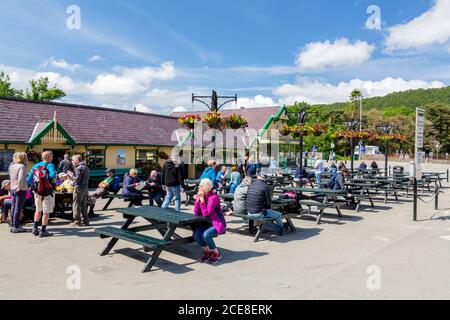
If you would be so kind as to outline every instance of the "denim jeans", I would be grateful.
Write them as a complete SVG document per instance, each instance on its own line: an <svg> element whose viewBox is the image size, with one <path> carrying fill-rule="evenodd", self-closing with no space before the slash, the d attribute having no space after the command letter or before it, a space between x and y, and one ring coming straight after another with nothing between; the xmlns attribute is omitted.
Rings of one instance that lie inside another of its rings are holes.
<svg viewBox="0 0 450 320"><path fill-rule="evenodd" d="M154 206L154 205L155 200L157 204L160 208L162 206L163 200L162 201L163 193L160 191L156 191L158 192L149 192L149 202L150 206Z"/></svg>
<svg viewBox="0 0 450 320"><path fill-rule="evenodd" d="M173 198L175 199L175 210L180 211L181 207L181 196L180 194L181 190L181 186L177 186L173 187L167 187L167 194L165 198L164 202L161 207L162 209L168 208L170 203Z"/></svg>
<svg viewBox="0 0 450 320"><path fill-rule="evenodd" d="M217 249L215 244L213 238L217 236L218 234L217 230L213 227L196 227L193 232L193 236L196 242L202 247L209 246L207 247L211 250Z"/></svg>
<svg viewBox="0 0 450 320"><path fill-rule="evenodd" d="M8 216L8 212L11 208L12 206L12 199L7 199L3 201L2 210L2 215L4 221Z"/></svg>
<svg viewBox="0 0 450 320"><path fill-rule="evenodd" d="M238 186L236 183L231 183L230 186L230 193L235 193L235 191Z"/></svg>
<svg viewBox="0 0 450 320"><path fill-rule="evenodd" d="M252 214L254 213L248 213L248 215L253 217L258 218L266 217L275 219L275 222L271 222L267 225L272 228L274 231L279 232L284 226L284 224L282 220L282 214L279 212L274 210L268 209L267 208L265 216L263 213Z"/></svg>
<svg viewBox="0 0 450 320"><path fill-rule="evenodd" d="M322 173L318 173L318 172L315 174L316 178L317 187L320 188L321 179Z"/></svg>
<svg viewBox="0 0 450 320"><path fill-rule="evenodd" d="M14 228L19 228L20 226L20 213L22 210L25 202L26 196L26 191L20 190L13 190L11 194L13 198L12 201L11 213L12 221L11 223Z"/></svg>

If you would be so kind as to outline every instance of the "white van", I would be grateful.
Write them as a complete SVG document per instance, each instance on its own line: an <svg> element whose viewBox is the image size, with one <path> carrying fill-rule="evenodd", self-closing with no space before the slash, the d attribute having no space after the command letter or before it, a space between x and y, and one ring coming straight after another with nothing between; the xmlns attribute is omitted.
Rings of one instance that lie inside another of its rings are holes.
<svg viewBox="0 0 450 320"><path fill-rule="evenodd" d="M380 151L378 146L365 146L365 151L364 155L375 155L384 156ZM355 149L355 155L359 155L359 146L356 146Z"/></svg>

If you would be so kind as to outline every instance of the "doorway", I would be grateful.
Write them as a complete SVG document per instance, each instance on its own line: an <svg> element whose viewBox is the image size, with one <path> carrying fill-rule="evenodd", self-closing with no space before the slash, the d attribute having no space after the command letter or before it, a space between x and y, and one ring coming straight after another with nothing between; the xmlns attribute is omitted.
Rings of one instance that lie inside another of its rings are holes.
<svg viewBox="0 0 450 320"><path fill-rule="evenodd" d="M52 151L53 153L53 159L52 163L54 164L55 168L56 169L57 169L59 164L63 159L65 154L68 153L68 150L62 149L58 149L56 150L43 150L46 151Z"/></svg>

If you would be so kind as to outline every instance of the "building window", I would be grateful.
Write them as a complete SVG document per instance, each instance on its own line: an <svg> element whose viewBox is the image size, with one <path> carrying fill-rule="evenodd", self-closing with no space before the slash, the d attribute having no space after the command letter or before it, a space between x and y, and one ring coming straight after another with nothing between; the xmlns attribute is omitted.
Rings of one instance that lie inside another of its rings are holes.
<svg viewBox="0 0 450 320"><path fill-rule="evenodd" d="M142 175L147 176L149 176L151 171L157 169L158 167L158 151L156 150L136 150L136 168L141 169L142 171Z"/></svg>
<svg viewBox="0 0 450 320"><path fill-rule="evenodd" d="M106 150L102 149L94 149L92 150L87 150L86 155L87 166L91 169L104 169L106 166L105 156L106 154Z"/></svg>
<svg viewBox="0 0 450 320"><path fill-rule="evenodd" d="M0 171L7 171L9 167L9 166L13 161L13 156L15 152L15 150L10 150L6 149L4 150L0 150Z"/></svg>

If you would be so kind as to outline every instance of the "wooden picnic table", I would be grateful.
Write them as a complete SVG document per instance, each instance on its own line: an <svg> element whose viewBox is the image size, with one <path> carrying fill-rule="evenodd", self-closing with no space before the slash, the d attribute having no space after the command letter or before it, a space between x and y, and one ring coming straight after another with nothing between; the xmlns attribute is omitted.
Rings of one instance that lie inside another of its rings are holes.
<svg viewBox="0 0 450 320"><path fill-rule="evenodd" d="M376 189L378 187L378 183L364 182L359 183L355 182L349 182L345 183L345 187L346 186L348 191L352 193L355 200L357 200L357 204L355 210L357 212L359 211L360 207L361 204L364 199L368 199L370 203L372 208L374 207L374 203L372 198L370 194L370 190L372 189Z"/></svg>
<svg viewBox="0 0 450 320"><path fill-rule="evenodd" d="M170 247L175 247L194 242L193 236L186 237L182 237L175 232L177 228L188 228L193 229L196 225L208 223L208 219L202 216L196 216L192 214L183 212L179 212L172 209L162 209L158 207L143 206L139 208L125 208L116 210L124 215L125 221L121 228L111 227L102 227L95 230L102 238L112 238L100 254L102 256L108 255L119 239L142 245L145 252L153 251L153 253L144 266L142 272L150 271L157 260L162 251ZM132 228L129 227L137 217L143 218L148 224ZM145 235L139 232L151 230L157 230L162 237L156 238Z"/></svg>

